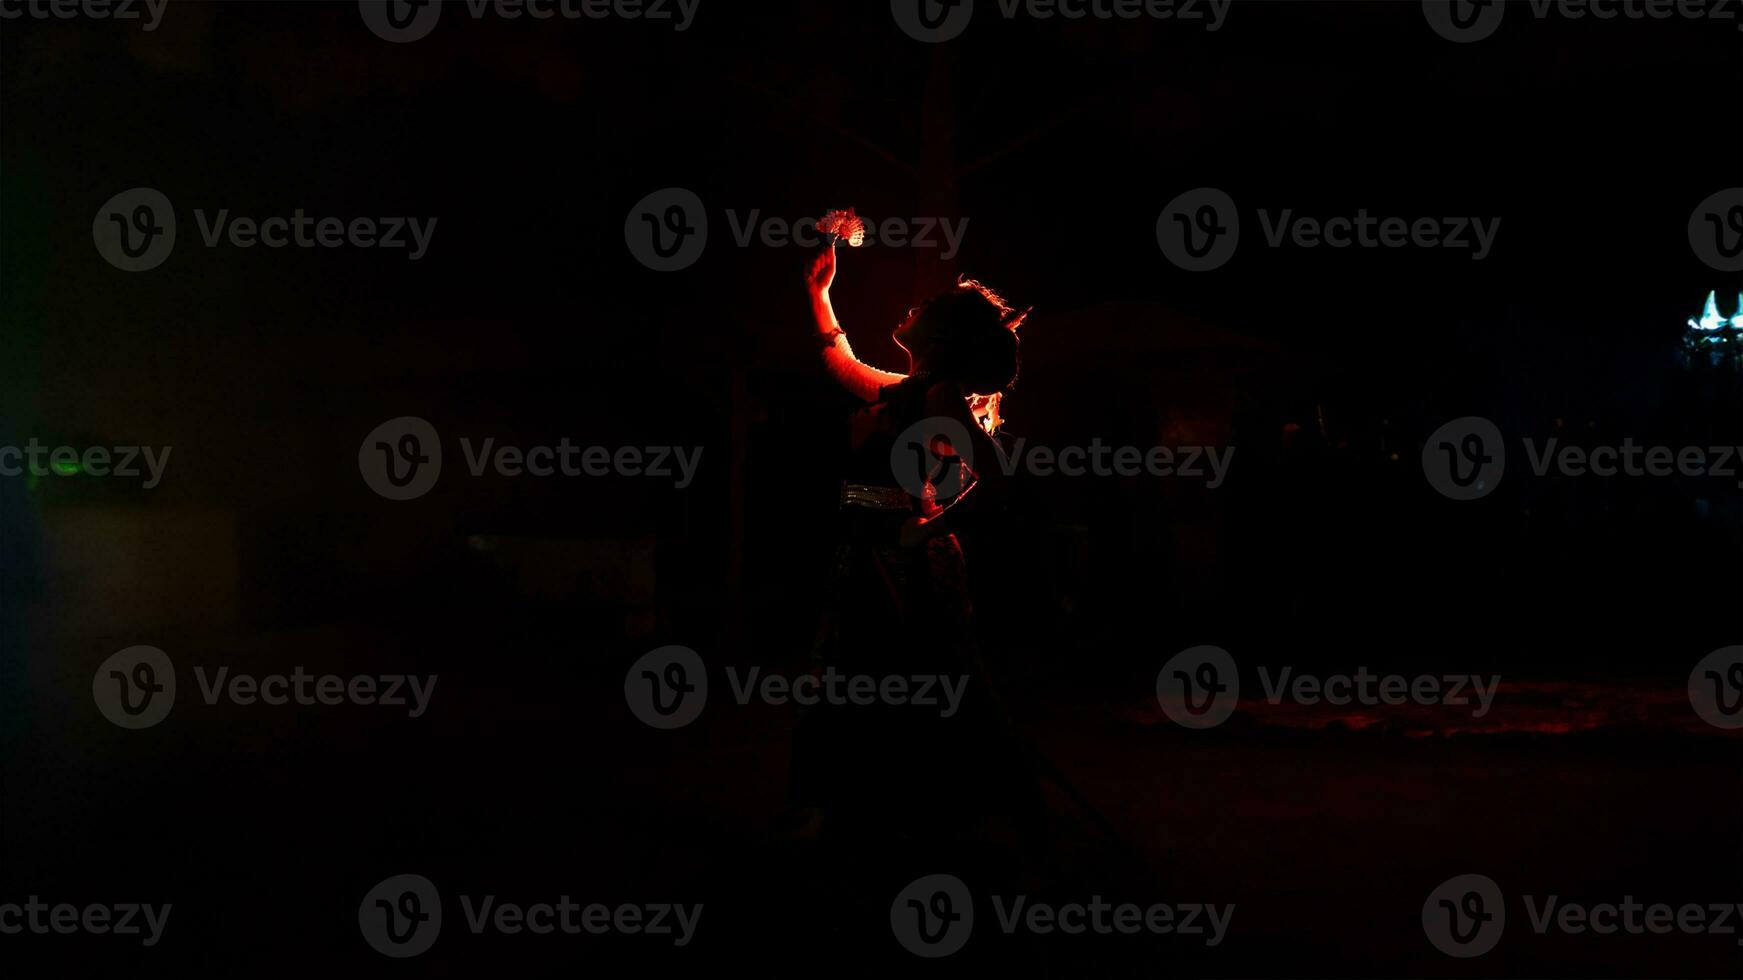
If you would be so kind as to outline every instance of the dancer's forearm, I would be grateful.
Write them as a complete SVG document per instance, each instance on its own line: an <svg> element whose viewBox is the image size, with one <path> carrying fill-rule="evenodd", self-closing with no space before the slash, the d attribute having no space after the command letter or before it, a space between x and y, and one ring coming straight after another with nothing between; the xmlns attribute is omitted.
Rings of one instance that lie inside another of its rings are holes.
<svg viewBox="0 0 1743 980"><path fill-rule="evenodd" d="M832 377L852 394L868 402L878 400L880 387L897 383L904 379L905 375L880 370L865 364L856 358L834 312L827 289L811 291L813 315L826 367Z"/></svg>

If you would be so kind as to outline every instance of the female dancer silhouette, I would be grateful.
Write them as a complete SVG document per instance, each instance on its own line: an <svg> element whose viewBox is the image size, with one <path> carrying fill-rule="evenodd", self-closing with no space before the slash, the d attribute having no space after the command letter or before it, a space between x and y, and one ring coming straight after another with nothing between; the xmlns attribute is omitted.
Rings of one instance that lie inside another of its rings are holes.
<svg viewBox="0 0 1743 980"><path fill-rule="evenodd" d="M1034 788L978 667L963 556L951 526L998 495L1002 485L1001 450L988 434L997 429L1000 397L1012 385L1018 370L1017 328L1026 316L981 284L965 279L909 312L892 334L911 361L906 375L876 369L855 359L830 301L837 256L831 244L813 258L806 282L827 371L865 404L850 419L832 588L817 651L819 672L878 680L876 703L820 703L802 718L794 738L794 803L827 834L861 831L910 839L949 836L990 813L1022 809L1011 796ZM924 685L935 703L919 704Z"/></svg>

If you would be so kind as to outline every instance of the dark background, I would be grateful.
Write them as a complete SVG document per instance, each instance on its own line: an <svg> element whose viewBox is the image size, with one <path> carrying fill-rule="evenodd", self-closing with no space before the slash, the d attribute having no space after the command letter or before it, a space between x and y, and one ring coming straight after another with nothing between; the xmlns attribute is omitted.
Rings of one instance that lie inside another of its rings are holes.
<svg viewBox="0 0 1743 980"><path fill-rule="evenodd" d="M1219 32L1172 21L1006 21L986 11L957 42L922 45L898 31L885 4L705 3L688 32L640 21L477 21L451 8L429 39L392 46L366 30L353 3L172 3L161 26L25 20L0 24L0 189L3 442L174 446L162 486L85 478L5 481L4 736L0 900L176 902L165 944L142 952L83 937L0 937L0 959L274 974L330 965L400 975L739 964L779 975L963 967L912 960L889 940L878 897L863 932L805 900L805 860L766 840L783 800L790 717L775 708L727 708L676 734L646 730L623 707L623 669L654 645L682 642L711 662L801 669L826 580L840 422L853 405L818 370L796 248L737 247L726 211L796 219L851 204L866 216L967 218L960 256L880 246L842 254L834 301L862 357L903 368L887 331L910 305L961 272L1033 307L1008 429L1034 443L1237 446L1227 486L1149 479L1030 479L1002 524L967 545L988 645L1027 730L1137 851L1134 892L1240 908L1226 945L1039 943L963 954L1014 968L1200 975L1737 975L1739 950L1719 937L1539 938L1517 921L1495 954L1458 963L1421 938L1420 897L1453 873L1488 872L1512 892L1701 903L1739 899L1742 808L1736 741L1690 724L1682 691L1695 660L1738 639L1740 508L1735 480L1537 478L1519 451L1495 494L1466 504L1439 497L1422 478L1421 445L1445 420L1481 414L1517 440L1736 446L1743 418L1736 374L1682 363L1684 324L1713 289L1729 314L1740 284L1693 256L1684 231L1694 205L1743 174L1735 23L1537 21L1518 3L1493 39L1455 46L1430 31L1417 3L1237 3ZM1223 730L1188 735L1154 712L1154 673L1173 652L1201 642L1227 647L1246 667L1502 674L1514 695L1480 735L1438 717L1266 718L1263 703ZM400 964L377 957L356 934L355 901L380 878L411 870L455 892L708 902L703 941L677 952L624 940L444 937L433 954ZM186 672L193 664L248 670L439 673L432 715L416 721L365 708L205 708ZM704 446L699 481L468 477L459 436L510 443ZM202 247L193 212L437 217L431 252ZM1257 208L1316 216L1501 217L1495 251L1263 248ZM90 704L95 664L137 642L163 647L183 670L186 705L146 733L116 730ZM442 482L416 502L384 501L357 477L357 445L378 423L405 414L430 420L449 454ZM1170 198L1200 185L1223 188L1242 206L1243 247L1217 272L1182 273L1156 248L1155 217ZM150 273L121 274L92 248L91 215L116 192L143 185L166 193L181 223L175 255ZM709 209L708 251L681 273L649 272L624 247L624 216L649 191L688 187Z"/></svg>

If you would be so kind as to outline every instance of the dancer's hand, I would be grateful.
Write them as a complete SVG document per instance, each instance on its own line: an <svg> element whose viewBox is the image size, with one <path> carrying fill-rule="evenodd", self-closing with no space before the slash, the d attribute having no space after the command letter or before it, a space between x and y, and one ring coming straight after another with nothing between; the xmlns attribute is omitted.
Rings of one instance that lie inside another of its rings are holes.
<svg viewBox="0 0 1743 980"><path fill-rule="evenodd" d="M807 274L807 284L813 295L826 294L832 283L836 269L835 247L831 244L820 249L812 259Z"/></svg>
<svg viewBox="0 0 1743 980"><path fill-rule="evenodd" d="M906 519L900 529L898 538L900 546L906 548L914 548L924 546L932 536L932 530L925 519L917 516Z"/></svg>

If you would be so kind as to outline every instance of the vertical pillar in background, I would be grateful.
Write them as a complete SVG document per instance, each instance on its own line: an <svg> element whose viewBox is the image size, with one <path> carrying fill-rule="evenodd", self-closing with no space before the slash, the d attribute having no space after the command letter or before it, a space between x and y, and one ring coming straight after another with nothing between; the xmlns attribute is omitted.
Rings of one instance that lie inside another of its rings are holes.
<svg viewBox="0 0 1743 980"><path fill-rule="evenodd" d="M742 652L744 636L746 511L748 499L746 490L748 438L752 406L745 369L733 367L730 380L728 522L725 628L728 648L735 654Z"/></svg>
<svg viewBox="0 0 1743 980"><path fill-rule="evenodd" d="M959 199L957 150L955 140L957 120L956 66L951 44L933 45L921 105L921 144L919 170L920 196L919 217L954 221L958 219ZM941 248L912 249L916 257L914 293L910 301L916 303L937 293L955 281L957 270L955 256L945 260Z"/></svg>

